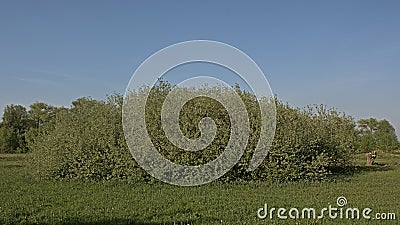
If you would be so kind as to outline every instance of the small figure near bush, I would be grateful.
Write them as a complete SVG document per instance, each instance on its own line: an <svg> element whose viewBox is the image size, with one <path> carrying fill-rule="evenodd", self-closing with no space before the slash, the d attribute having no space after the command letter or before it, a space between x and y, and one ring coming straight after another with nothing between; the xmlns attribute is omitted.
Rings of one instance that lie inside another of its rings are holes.
<svg viewBox="0 0 400 225"><path fill-rule="evenodd" d="M369 152L365 154L367 159L367 165L373 165L375 162L375 158L376 160L377 155L376 151L371 151L373 152Z"/></svg>

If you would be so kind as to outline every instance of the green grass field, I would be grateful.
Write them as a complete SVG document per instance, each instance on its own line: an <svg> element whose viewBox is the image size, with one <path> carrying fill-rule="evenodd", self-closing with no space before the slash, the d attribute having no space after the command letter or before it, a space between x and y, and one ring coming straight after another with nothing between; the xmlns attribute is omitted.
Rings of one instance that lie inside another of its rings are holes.
<svg viewBox="0 0 400 225"><path fill-rule="evenodd" d="M24 155L0 155L0 224L400 224L400 152L396 154L380 154L377 159L378 165L368 167L364 165L363 155L357 155L357 169L354 175L337 179L336 181L312 183L306 182L281 184L264 182L222 184L218 182L196 187L179 187L161 183L151 184L131 184L124 182L97 182L37 181L30 177ZM331 220L327 215L322 219L278 219L275 214L273 219L259 219L256 211L267 203L269 207L299 208L312 207L319 211L327 206L337 207L336 200L340 195L346 197L348 204L342 208L356 207L361 210L368 207L374 210L369 216L374 217L376 213L395 213L396 220L337 219Z"/></svg>

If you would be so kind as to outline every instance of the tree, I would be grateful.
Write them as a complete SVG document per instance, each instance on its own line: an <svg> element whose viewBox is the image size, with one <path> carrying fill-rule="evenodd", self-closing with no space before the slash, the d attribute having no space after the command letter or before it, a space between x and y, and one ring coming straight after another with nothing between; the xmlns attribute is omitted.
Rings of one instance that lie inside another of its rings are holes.
<svg viewBox="0 0 400 225"><path fill-rule="evenodd" d="M29 128L29 121L28 114L25 107L20 105L7 105L4 112L2 119L0 135L0 151L11 153L18 151L21 152L25 152L27 149L25 139L25 134Z"/></svg>
<svg viewBox="0 0 400 225"><path fill-rule="evenodd" d="M18 136L11 128L3 127L5 126L0 126L0 153L11 153L15 151L18 147L19 142L18 140Z"/></svg>
<svg viewBox="0 0 400 225"><path fill-rule="evenodd" d="M378 130L378 127L379 123L377 119L373 118L368 118L370 119L361 119L357 122L358 126L362 132L367 133L373 134L374 132Z"/></svg>
<svg viewBox="0 0 400 225"><path fill-rule="evenodd" d="M54 119L56 114L57 108L55 107L42 102L37 102L30 105L30 109L28 113L32 128L40 129L45 123L50 122Z"/></svg>
<svg viewBox="0 0 400 225"><path fill-rule="evenodd" d="M380 120L378 124L378 128L376 132L375 133L377 137L377 141L378 149L381 149L386 151L397 150L399 146L399 144L395 130L395 128L386 120Z"/></svg>
<svg viewBox="0 0 400 225"><path fill-rule="evenodd" d="M27 131L29 127L29 121L28 114L25 107L20 105L16 105L10 104L12 105L7 105L4 111L2 124L4 127L11 128L18 134L21 134Z"/></svg>
<svg viewBox="0 0 400 225"><path fill-rule="evenodd" d="M394 127L386 120L378 120L374 118L367 119L362 119L357 122L359 135L360 149L363 151L371 151L375 150L390 151L395 150L399 147L399 143Z"/></svg>

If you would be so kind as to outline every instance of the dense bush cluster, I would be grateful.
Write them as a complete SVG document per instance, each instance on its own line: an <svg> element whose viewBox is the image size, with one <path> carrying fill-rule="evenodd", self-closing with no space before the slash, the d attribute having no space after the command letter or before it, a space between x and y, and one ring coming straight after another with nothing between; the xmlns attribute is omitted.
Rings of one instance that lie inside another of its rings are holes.
<svg viewBox="0 0 400 225"><path fill-rule="evenodd" d="M39 114L47 110L37 110L35 122L23 137L29 151L32 172L36 177L43 178L92 180L126 179L136 181L153 179L140 168L131 155L125 141L122 125L122 96L113 95L103 102L87 98L82 98L74 101L69 109L47 109L48 113ZM248 171L248 165L260 135L260 111L255 95L235 88L247 108L251 131L247 147L239 163L220 179L223 181L272 179L280 181L313 180L321 180L341 168L345 168L352 165L352 153L359 151L360 140L364 136L352 118L333 109L327 109L323 106L315 106L302 109L294 108L275 99L277 114L276 134L268 155L259 168L254 171ZM166 82L160 82L151 91L146 107L146 124L149 135L154 145L162 155L174 162L185 165L200 165L216 158L223 152L229 140L231 126L228 113L219 102L205 97L198 97L185 104L180 114L180 127L184 135L190 138L198 138L201 133L197 123L206 116L213 119L218 128L214 141L204 150L197 152L187 152L177 148L166 138L161 123L161 110L163 102L172 87ZM142 89L132 94L138 98L142 97ZM7 134L4 128L0 131Z"/></svg>
<svg viewBox="0 0 400 225"><path fill-rule="evenodd" d="M115 178L122 179L131 178L132 180L136 176L141 178L145 176L141 169L139 169L126 146L122 129L121 107L122 101L122 97L114 95L109 97L106 101L98 101L87 98L82 98L73 102L71 109L57 114L53 124L43 129L37 135L28 145L31 150L30 159L34 175L38 177L56 178L61 179L106 180Z"/></svg>
<svg viewBox="0 0 400 225"><path fill-rule="evenodd" d="M346 168L352 164L352 156L357 146L357 139L355 133L355 124L351 117L339 113L333 109L327 109L323 106L319 106L309 107L303 110L293 108L278 101L277 106L277 126L276 135L269 156L264 163L264 168L268 176L281 180L294 180L305 179L318 180L323 179L328 175L341 168Z"/></svg>

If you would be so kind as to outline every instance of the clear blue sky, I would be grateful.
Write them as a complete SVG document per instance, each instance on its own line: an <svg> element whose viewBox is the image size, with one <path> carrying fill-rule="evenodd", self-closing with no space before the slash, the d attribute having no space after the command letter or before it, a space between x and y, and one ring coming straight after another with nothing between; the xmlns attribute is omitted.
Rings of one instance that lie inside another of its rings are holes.
<svg viewBox="0 0 400 225"><path fill-rule="evenodd" d="M400 87L400 1L265 1L232 3L228 1L50 1L0 1L0 109L9 104L22 104L26 106L36 101L44 101L51 104L69 106L72 100L86 95L98 99L104 99L106 95L115 92L123 93L132 74L142 61L159 49L178 42L196 39L207 39L225 42L242 50L255 60L267 76L274 93L294 106L302 106L315 103L337 108L359 119L369 117L386 118L394 125L400 135L399 99Z"/></svg>

